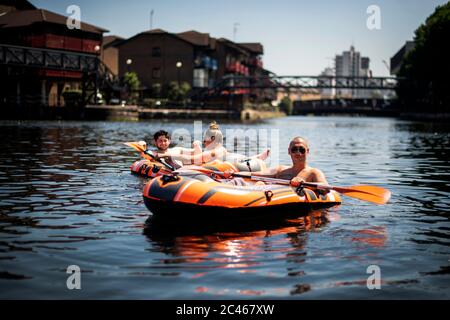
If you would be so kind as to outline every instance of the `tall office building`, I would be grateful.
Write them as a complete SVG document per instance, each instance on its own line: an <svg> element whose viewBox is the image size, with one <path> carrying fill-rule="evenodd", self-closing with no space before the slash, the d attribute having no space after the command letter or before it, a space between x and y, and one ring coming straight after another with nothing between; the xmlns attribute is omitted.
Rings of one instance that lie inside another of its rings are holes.
<svg viewBox="0 0 450 320"><path fill-rule="evenodd" d="M340 55L336 55L335 62L336 77L344 76L347 77L370 77L370 59L367 57L361 57L360 52L356 51L352 44L349 51L345 51ZM364 98L370 93L366 90L337 89L337 95L341 97L348 98Z"/></svg>

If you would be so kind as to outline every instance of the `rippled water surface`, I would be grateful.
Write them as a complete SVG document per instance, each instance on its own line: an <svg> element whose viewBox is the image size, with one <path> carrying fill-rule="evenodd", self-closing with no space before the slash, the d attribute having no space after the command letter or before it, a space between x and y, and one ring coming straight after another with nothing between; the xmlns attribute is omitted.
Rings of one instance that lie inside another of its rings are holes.
<svg viewBox="0 0 450 320"><path fill-rule="evenodd" d="M279 144L271 145L275 161L277 153L281 163L288 164L287 145L292 136L300 135L309 139L311 151L310 164L322 169L331 183L337 185L374 184L389 188L393 195L389 204L381 206L346 197L341 206L292 219L217 227L197 226L166 227L146 221L150 214L143 204L142 191L145 180L130 174L129 167L139 156L121 142L150 139L153 132L161 128L195 130L192 122L151 122L129 123L79 122L0 122L0 298L176 299L313 298L450 298L450 163L450 127L443 125L414 123L391 119L290 117L257 124L222 124L223 129L254 129L275 139ZM81 290L68 290L66 285L68 265L81 267ZM381 271L381 290L369 290L366 284L368 277L367 268L372 265L379 266ZM261 145L251 147L250 153L263 150Z"/></svg>

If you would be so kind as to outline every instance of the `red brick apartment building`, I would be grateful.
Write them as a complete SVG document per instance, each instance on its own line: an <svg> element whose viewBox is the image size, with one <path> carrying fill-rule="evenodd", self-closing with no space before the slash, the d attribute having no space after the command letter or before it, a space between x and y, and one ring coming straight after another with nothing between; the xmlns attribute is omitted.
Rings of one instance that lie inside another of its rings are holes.
<svg viewBox="0 0 450 320"><path fill-rule="evenodd" d="M240 75L247 76L258 75L264 72L262 61L263 47L260 43L235 43L227 39L211 37L208 33L201 33L193 30L180 33L172 33L159 29L154 29L139 34L115 44L118 49L118 57L119 75L123 76L127 71L132 71L137 73L144 89L149 89L155 84L165 85L171 82L188 82L192 88L205 88L213 86L226 75Z"/></svg>
<svg viewBox="0 0 450 320"><path fill-rule="evenodd" d="M37 8L27 1L17 0L3 0L0 6L0 42L1 48L0 55L0 104L9 106L18 110L22 107L29 108L38 106L63 106L62 92L68 88L79 88L82 82L83 74L82 70L87 68L81 64L96 60L100 53L103 35L107 30L85 23L81 23L81 29L69 29L66 24L67 17L42 9Z"/></svg>

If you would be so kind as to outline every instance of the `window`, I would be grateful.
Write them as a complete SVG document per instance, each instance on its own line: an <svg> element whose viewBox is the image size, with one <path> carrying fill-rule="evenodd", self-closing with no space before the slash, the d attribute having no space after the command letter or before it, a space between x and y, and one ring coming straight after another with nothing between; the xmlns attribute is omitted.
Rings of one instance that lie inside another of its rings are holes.
<svg viewBox="0 0 450 320"><path fill-rule="evenodd" d="M206 70L207 69L194 69L193 80L193 86L196 87L207 87L208 85L208 74Z"/></svg>
<svg viewBox="0 0 450 320"><path fill-rule="evenodd" d="M153 68L152 73L152 77L155 79L159 79L161 76L161 69L159 68Z"/></svg>
<svg viewBox="0 0 450 320"><path fill-rule="evenodd" d="M152 50L152 56L155 57L160 57L161 55L161 48L159 47L153 47Z"/></svg>

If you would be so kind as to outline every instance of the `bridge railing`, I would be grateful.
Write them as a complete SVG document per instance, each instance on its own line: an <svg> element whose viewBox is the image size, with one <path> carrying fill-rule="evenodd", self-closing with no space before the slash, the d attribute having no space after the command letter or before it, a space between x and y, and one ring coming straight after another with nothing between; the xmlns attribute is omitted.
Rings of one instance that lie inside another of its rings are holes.
<svg viewBox="0 0 450 320"><path fill-rule="evenodd" d="M16 46L12 45L0 44L0 64L16 66L21 66L42 68L66 71L94 72L97 70L99 62L97 55L47 49Z"/></svg>
<svg viewBox="0 0 450 320"><path fill-rule="evenodd" d="M260 76L254 77L230 76L224 78L216 84L216 87L226 88L247 89L274 89L278 88L319 89L331 88L342 89L395 89L397 85L397 79L393 77L370 77L328 76Z"/></svg>

